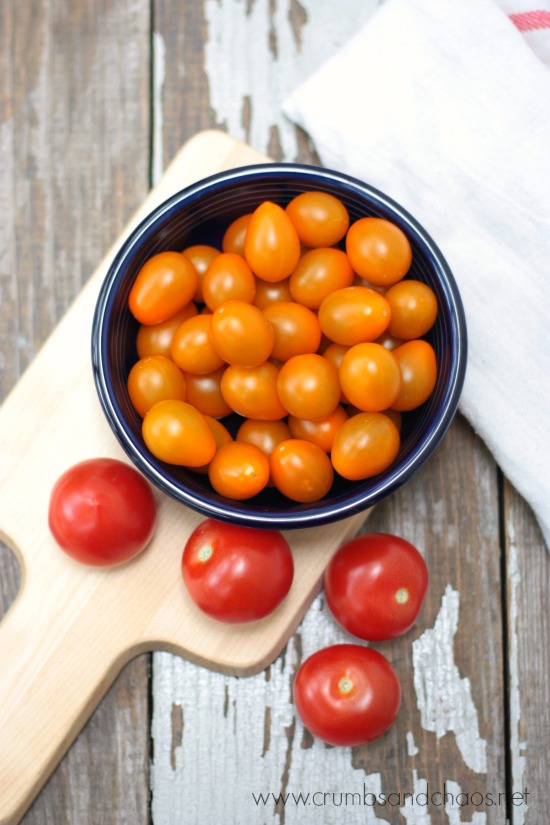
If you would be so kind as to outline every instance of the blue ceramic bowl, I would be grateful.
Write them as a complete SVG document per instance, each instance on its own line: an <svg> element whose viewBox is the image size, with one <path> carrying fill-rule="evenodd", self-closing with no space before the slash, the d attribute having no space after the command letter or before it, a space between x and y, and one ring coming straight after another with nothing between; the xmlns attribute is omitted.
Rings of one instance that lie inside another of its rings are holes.
<svg viewBox="0 0 550 825"><path fill-rule="evenodd" d="M367 509L394 491L425 463L440 443L455 414L464 378L467 346L465 319L459 292L448 266L432 239L410 214L382 193L364 183L333 171L304 165L275 163L237 169L207 178L183 190L153 211L133 232L118 253L101 288L93 322L92 343L93 370L100 401L112 429L130 459L151 482L173 498L207 516L251 526L277 528L299 528L331 522ZM369 215L393 220L407 235L413 248L413 261L409 276L427 283L435 292L439 305L439 317L427 337L436 351L438 366L437 384L429 400L418 409L405 415L400 453L387 471L366 481L352 482L337 477L330 492L320 501L310 504L293 503L270 487L249 501L237 502L216 494L206 476L158 461L145 447L141 434L141 420L130 403L126 387L128 372L137 359L135 342L138 326L127 307L128 295L138 271L149 257L164 250L180 250L192 244L208 244L220 248L224 231L232 220L252 210L266 199L285 205L298 193L319 189L342 199L353 221Z"/></svg>

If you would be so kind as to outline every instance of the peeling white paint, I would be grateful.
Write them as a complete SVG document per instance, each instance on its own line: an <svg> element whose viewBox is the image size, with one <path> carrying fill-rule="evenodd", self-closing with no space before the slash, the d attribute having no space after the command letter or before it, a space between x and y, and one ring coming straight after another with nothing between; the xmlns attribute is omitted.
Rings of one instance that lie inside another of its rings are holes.
<svg viewBox="0 0 550 825"><path fill-rule="evenodd" d="M407 804L400 808L401 813L408 825L431 825L431 818L429 813L429 809L427 805ZM426 779L419 778L417 770L413 768L413 782L411 792L415 800L422 794L427 796L428 790L428 784ZM422 799L425 797L420 797Z"/></svg>
<svg viewBox="0 0 550 825"><path fill-rule="evenodd" d="M432 825L432 813L443 814L443 804L437 810L420 795L428 793L427 781L413 770L410 787L383 787L381 772L353 768L351 748L330 748L304 730L292 703L291 686L299 662L326 645L350 641L350 637L335 624L320 595L314 602L285 651L267 671L243 680L200 669L177 657L159 653L154 655L153 684L154 701L152 728L155 758L151 767L153 823L160 825L188 822L222 822L226 825L246 825L258 822L280 825L283 820L271 796L267 805L255 803L252 794L289 794L284 810L284 825L361 825L389 825L399 809L408 825ZM400 800L385 805L382 815L375 813L373 801L391 793L409 794L402 808ZM408 753L413 756L418 751L411 731L406 736ZM172 730L174 705L183 723L181 730ZM484 825L485 819L473 816L472 825Z"/></svg>
<svg viewBox="0 0 550 825"><path fill-rule="evenodd" d="M413 733L411 730L406 733L407 750L408 756L413 756L419 753L419 748L415 745Z"/></svg>
<svg viewBox="0 0 550 825"><path fill-rule="evenodd" d="M426 730L434 732L439 738L449 731L454 732L457 745L467 766L478 773L487 773L487 742L480 737L477 711L472 699L469 678L461 677L453 658L453 639L458 627L459 603L459 592L447 585L439 612L433 629L426 630L413 644L414 683L422 725Z"/></svg>
<svg viewBox="0 0 550 825"><path fill-rule="evenodd" d="M520 572L515 541L515 532L512 518L510 516L507 527L510 544L508 566L509 598L509 674L510 680L509 691L510 713L510 746L512 774L512 788L513 792L523 793L525 789L523 779L526 761L526 754L527 743L520 740L520 724L521 706L520 695L518 633L517 627L518 611L517 589L520 583ZM523 825L528 806L526 802L520 806L514 807L514 825Z"/></svg>
<svg viewBox="0 0 550 825"><path fill-rule="evenodd" d="M154 753L152 768L152 814L155 825L172 825L177 822L222 822L226 825L255 825L259 822L278 824L282 821L272 799L266 806L255 804L252 794L310 794L309 804L296 804L291 796L284 809L284 822L288 825L339 825L345 820L346 825L385 825L392 820L378 817L371 804L352 804L351 794L372 794L379 797L383 790L380 772L369 773L351 767L350 748L330 748L306 733L295 713L290 691L299 660L330 644L349 641L349 637L335 624L319 596L304 618L298 635L292 638L285 651L266 672L244 679L226 676L196 667L177 657L158 653L154 655L153 685L154 704L152 726ZM182 736L175 735L172 726L174 704L183 722ZM323 806L311 802L315 791L328 795L315 797ZM345 793L350 795L345 805Z"/></svg>
<svg viewBox="0 0 550 825"><path fill-rule="evenodd" d="M151 170L151 182L153 186L159 181L162 176L164 169L163 119L163 93L166 74L166 49L163 36L158 32L153 32L152 64L153 108L153 124Z"/></svg>
<svg viewBox="0 0 550 825"><path fill-rule="evenodd" d="M482 811L473 811L472 818L467 820L463 818L465 810L471 810L472 805L471 798L473 794L463 794L462 790L459 784L452 780L447 780L445 784L445 811L448 817L449 825L485 825L487 818L487 814ZM477 795L473 799L478 800Z"/></svg>
<svg viewBox="0 0 550 825"><path fill-rule="evenodd" d="M369 17L379 4L379 0L339 0L337 15L333 5L312 0L301 0L302 13L306 20L297 39L290 20L291 0L280 0L276 3L260 0L250 3L245 0L206 0L203 8L208 26L208 39L205 46L205 70L210 82L210 103L216 113L217 119L233 137L249 142L258 151L268 153L275 128L284 160L295 160L298 150L295 127L281 114L281 104L291 91L348 40Z"/></svg>

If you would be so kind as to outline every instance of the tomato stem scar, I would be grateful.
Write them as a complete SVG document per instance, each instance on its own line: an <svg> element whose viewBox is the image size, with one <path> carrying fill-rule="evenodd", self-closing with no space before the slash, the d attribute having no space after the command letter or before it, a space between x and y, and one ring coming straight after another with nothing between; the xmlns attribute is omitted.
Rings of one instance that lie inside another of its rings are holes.
<svg viewBox="0 0 550 825"><path fill-rule="evenodd" d="M409 592L406 587L401 587L396 591L395 595L395 599L398 604L405 604L409 599Z"/></svg>
<svg viewBox="0 0 550 825"><path fill-rule="evenodd" d="M213 548L211 544L206 544L201 547L198 554L198 558L200 562L205 562L209 560L213 554Z"/></svg>
<svg viewBox="0 0 550 825"><path fill-rule="evenodd" d="M345 694L350 692L353 687L353 682L347 677L342 677L338 683L338 687L341 693Z"/></svg>

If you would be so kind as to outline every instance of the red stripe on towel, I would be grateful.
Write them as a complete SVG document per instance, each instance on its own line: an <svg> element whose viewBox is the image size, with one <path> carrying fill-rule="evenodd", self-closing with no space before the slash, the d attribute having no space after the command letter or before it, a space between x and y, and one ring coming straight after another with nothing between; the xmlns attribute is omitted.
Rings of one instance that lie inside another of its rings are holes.
<svg viewBox="0 0 550 825"><path fill-rule="evenodd" d="M550 28L550 11L541 10L540 10L512 14L508 15L510 19L520 31L528 31L532 30Z"/></svg>

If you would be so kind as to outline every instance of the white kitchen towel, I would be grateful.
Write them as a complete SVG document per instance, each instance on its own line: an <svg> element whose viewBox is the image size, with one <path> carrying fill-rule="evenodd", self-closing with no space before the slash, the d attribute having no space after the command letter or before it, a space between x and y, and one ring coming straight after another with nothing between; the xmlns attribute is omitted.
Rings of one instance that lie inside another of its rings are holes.
<svg viewBox="0 0 550 825"><path fill-rule="evenodd" d="M533 508L550 548L550 71L530 47L514 19L491 0L386 0L354 38L291 95L282 109L310 134L323 164L362 179L396 199L424 225L446 257L459 285L467 316L469 344L468 367L460 409L487 444L506 475Z"/></svg>

